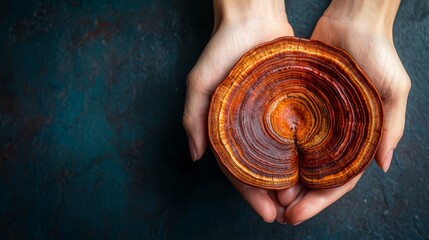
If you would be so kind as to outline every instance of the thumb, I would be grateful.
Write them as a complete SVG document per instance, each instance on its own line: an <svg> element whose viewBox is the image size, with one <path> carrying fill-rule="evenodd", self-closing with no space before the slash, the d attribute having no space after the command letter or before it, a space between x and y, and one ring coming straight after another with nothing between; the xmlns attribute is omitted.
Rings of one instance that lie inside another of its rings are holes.
<svg viewBox="0 0 429 240"><path fill-rule="evenodd" d="M187 82L188 83L185 104L182 122L188 137L189 148L191 157L193 161L199 160L202 156L206 149L207 145L207 121L209 106L209 94L200 83L199 79L195 78L191 73L188 77Z"/></svg>
<svg viewBox="0 0 429 240"><path fill-rule="evenodd" d="M394 151L397 145L402 137L404 129L406 109L407 96L403 96L405 97L400 98L395 102L390 102L384 105L384 125L380 142L380 144L376 153L375 158L378 165L382 168L384 172L387 172L390 166L393 156Z"/></svg>

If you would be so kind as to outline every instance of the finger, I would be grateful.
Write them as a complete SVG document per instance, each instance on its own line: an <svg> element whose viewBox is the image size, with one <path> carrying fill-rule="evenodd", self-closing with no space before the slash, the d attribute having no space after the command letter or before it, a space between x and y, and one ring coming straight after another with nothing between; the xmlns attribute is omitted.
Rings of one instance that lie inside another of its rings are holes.
<svg viewBox="0 0 429 240"><path fill-rule="evenodd" d="M282 224L286 223L285 214L285 207L281 205L279 201L278 200L277 192L275 191L268 191L268 195L274 204L276 208L276 216L275 221Z"/></svg>
<svg viewBox="0 0 429 240"><path fill-rule="evenodd" d="M272 223L277 217L277 206L274 204L273 199L269 194L268 190L257 188L247 185L235 179L230 179L231 182L238 191L254 210L257 214L261 216L265 222Z"/></svg>
<svg viewBox="0 0 429 240"><path fill-rule="evenodd" d="M198 80L190 74L187 81L188 83L186 98L182 122L188 137L189 147L190 152L192 160L195 161L201 158L207 146L207 118L209 107L209 94L203 91L201 87L197 86Z"/></svg>
<svg viewBox="0 0 429 240"><path fill-rule="evenodd" d="M379 166L386 172L387 172L391 164L393 153L396 147L403 135L405 120L406 110L406 106L408 91L407 91L406 95L401 97L397 97L395 101L391 102L385 101L384 108L384 124L381 138L379 146L375 156L376 161Z"/></svg>
<svg viewBox="0 0 429 240"><path fill-rule="evenodd" d="M264 221L270 223L277 219L284 222L284 217L280 216L278 218L277 210L279 209L284 214L284 207L282 210L280 204L276 205L274 200L277 197L273 195L267 190L258 188L245 184L241 182L235 178L220 164L219 165L221 169L227 178L258 215L262 217Z"/></svg>
<svg viewBox="0 0 429 240"><path fill-rule="evenodd" d="M286 207L292 203L303 190L304 189L302 185L298 183L293 186L289 188L283 190L279 190L277 193L279 203L283 206Z"/></svg>
<svg viewBox="0 0 429 240"><path fill-rule="evenodd" d="M315 189L310 190L302 196L298 195L297 199L288 206L286 210L286 220L289 224L296 225L301 223L305 221L314 216L333 203L348 192L353 189L356 184L362 175L362 173L344 185L340 187L329 189Z"/></svg>

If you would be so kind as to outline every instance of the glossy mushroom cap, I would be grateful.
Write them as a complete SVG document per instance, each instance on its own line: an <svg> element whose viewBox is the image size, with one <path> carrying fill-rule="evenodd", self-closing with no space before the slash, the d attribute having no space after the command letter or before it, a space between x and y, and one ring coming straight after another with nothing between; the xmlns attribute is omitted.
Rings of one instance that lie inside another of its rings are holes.
<svg viewBox="0 0 429 240"><path fill-rule="evenodd" d="M283 189L291 187L299 181L304 185L311 188L329 188L341 186L366 169L375 154L380 139L383 120L383 112L381 100L374 86L346 52L320 42L290 37L283 37L256 47L243 56L229 74L220 84L215 91L211 102L208 121L210 143L219 163L238 179L247 184L266 189Z"/></svg>

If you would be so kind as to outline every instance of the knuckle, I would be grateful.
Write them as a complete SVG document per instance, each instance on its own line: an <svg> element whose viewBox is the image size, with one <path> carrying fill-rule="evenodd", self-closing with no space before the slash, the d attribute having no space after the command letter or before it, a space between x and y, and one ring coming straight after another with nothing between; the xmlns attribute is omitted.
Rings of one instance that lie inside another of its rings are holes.
<svg viewBox="0 0 429 240"><path fill-rule="evenodd" d="M185 129L188 129L190 126L192 122L192 119L190 115L186 113L184 113L182 117L182 124Z"/></svg>
<svg viewBox="0 0 429 240"><path fill-rule="evenodd" d="M186 82L188 87L191 86L196 83L198 78L197 74L195 70L191 70L188 74L186 78Z"/></svg>
<svg viewBox="0 0 429 240"><path fill-rule="evenodd" d="M402 137L404 132L404 128L402 127L398 132L397 130L397 134L396 132L392 137L396 142L399 142L400 141Z"/></svg>
<svg viewBox="0 0 429 240"><path fill-rule="evenodd" d="M399 93L403 95L408 95L409 92L411 88L411 80L407 74L405 73L404 75L400 76L399 77L400 80L397 81L398 85L397 86Z"/></svg>
<svg viewBox="0 0 429 240"><path fill-rule="evenodd" d="M408 96L408 94L411 89L412 84L411 83L410 79L408 79L404 81L401 88L402 91L401 92L403 96Z"/></svg>

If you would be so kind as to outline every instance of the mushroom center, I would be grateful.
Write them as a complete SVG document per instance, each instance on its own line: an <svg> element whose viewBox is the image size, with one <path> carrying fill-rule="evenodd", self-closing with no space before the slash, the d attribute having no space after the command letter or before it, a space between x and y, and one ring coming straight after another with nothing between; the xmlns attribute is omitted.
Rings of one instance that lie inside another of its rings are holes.
<svg viewBox="0 0 429 240"><path fill-rule="evenodd" d="M309 136L313 129L315 124L315 119L314 112L306 101L301 98L292 96L293 97L289 97L285 96L287 97L282 98L277 101L273 102L271 106L269 107L268 116L270 122L272 134L278 138L282 141L293 140L299 142L303 141Z"/></svg>

